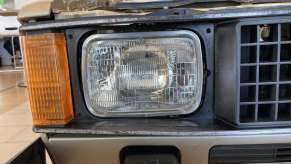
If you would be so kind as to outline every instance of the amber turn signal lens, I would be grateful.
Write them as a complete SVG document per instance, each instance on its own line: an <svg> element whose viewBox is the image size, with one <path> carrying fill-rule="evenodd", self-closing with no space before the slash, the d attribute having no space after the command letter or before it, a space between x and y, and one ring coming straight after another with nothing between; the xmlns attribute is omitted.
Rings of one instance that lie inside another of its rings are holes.
<svg viewBox="0 0 291 164"><path fill-rule="evenodd" d="M62 125L66 124L73 119L73 111L70 81L65 37L63 33L45 33L43 34L25 35L21 36L22 45L24 56L26 78L28 83L28 90L33 121L34 125Z"/></svg>

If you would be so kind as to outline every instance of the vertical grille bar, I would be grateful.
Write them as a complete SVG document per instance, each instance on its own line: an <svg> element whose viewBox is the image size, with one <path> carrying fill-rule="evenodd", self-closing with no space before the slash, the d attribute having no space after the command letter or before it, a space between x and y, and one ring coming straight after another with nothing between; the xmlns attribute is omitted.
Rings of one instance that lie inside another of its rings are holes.
<svg viewBox="0 0 291 164"><path fill-rule="evenodd" d="M278 103L279 99L279 90L280 74L280 58L281 54L280 56L281 52L281 24L278 24L278 42L277 47L278 45L277 54L277 71L276 82L277 80L276 89L276 100ZM278 119L278 108L279 104L277 103L276 102L275 113L275 121L279 120Z"/></svg>
<svg viewBox="0 0 291 164"><path fill-rule="evenodd" d="M255 110L255 120L253 121L258 121L258 103L257 103L259 99L259 85L258 87L259 79L259 65L258 65L260 58L260 44L259 46L260 38L260 27L258 24L256 27L257 34L257 38L256 40L257 44L256 48L257 46L257 52L256 57L257 55L256 62L256 98L255 103L256 101Z"/></svg>

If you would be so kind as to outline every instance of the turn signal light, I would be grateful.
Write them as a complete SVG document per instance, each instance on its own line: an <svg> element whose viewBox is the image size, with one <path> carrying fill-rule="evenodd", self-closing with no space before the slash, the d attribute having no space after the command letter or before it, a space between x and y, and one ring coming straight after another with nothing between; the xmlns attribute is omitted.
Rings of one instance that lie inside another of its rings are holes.
<svg viewBox="0 0 291 164"><path fill-rule="evenodd" d="M65 37L63 33L45 33L43 34L23 35L21 38L23 48L25 67L25 71L27 79L30 104L34 125L64 125L74 118L73 110L69 71Z"/></svg>

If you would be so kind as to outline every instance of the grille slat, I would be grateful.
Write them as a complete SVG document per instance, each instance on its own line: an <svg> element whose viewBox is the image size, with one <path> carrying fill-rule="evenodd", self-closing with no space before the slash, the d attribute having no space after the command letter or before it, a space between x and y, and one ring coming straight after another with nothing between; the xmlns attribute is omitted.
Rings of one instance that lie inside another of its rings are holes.
<svg viewBox="0 0 291 164"><path fill-rule="evenodd" d="M212 164L223 164L230 163L234 164L247 163L269 163L286 162L286 164L291 162L291 149L289 144L267 144L263 145L232 145L216 146L212 148L211 149L209 153L209 163Z"/></svg>
<svg viewBox="0 0 291 164"><path fill-rule="evenodd" d="M239 100L239 123L252 123L254 124L264 122L291 121L291 44L291 23L281 23L279 24L269 24L247 25L241 26L240 63L240 72L239 79L240 92L238 102Z"/></svg>

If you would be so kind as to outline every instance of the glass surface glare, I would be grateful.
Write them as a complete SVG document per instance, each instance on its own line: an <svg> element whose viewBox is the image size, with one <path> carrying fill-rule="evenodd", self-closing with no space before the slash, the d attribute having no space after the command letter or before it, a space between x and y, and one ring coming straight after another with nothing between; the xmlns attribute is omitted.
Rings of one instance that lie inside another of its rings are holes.
<svg viewBox="0 0 291 164"><path fill-rule="evenodd" d="M109 34L97 34L89 36L84 42L82 52L82 70L84 93L87 106L94 115L104 117L129 116L154 116L175 115L191 113L197 109L201 101L203 77L203 68L201 46L199 38L194 33L186 31L172 31L170 32L151 32L131 33Z"/></svg>

